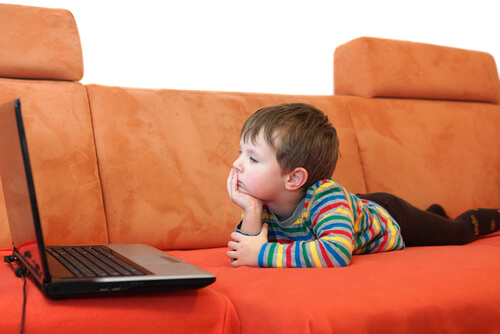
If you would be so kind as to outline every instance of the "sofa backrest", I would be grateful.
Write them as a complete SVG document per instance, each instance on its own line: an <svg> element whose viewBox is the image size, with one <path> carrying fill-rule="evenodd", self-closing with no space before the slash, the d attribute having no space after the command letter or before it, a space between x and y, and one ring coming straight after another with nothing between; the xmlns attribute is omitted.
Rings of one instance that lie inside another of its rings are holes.
<svg viewBox="0 0 500 334"><path fill-rule="evenodd" d="M81 80L83 76L83 59L81 45L77 26L73 16L69 11L62 9L53 9L16 5L0 4L0 25L2 33L0 35L0 77L6 78L31 79L41 79L75 81Z"/></svg>
<svg viewBox="0 0 500 334"><path fill-rule="evenodd" d="M288 102L301 102L313 104L328 114L338 130L341 143L341 157L335 175L336 179L355 191L364 192L365 188L354 132L349 113L340 99L332 96L293 96L264 94L138 89L89 85L88 90L94 124L95 139L109 232L110 242L144 242L162 249L181 249L222 246L226 244L240 217L242 211L230 201L226 188L226 180L233 162L238 156L240 131L244 121L251 113L264 106Z"/></svg>
<svg viewBox="0 0 500 334"><path fill-rule="evenodd" d="M497 67L492 56L483 52L472 51L419 43L365 37L351 41L337 48L334 57L334 70L335 94L343 94L352 118L360 153L367 190L371 192L382 191L395 193L423 209L435 202L442 204L452 217L473 207L500 207L500 84Z"/></svg>
<svg viewBox="0 0 500 334"><path fill-rule="evenodd" d="M367 37L360 37L337 47L334 54L334 90L336 95L360 96L368 98L385 97L390 98L450 100L500 103L500 85L497 67L494 58L488 53L415 42Z"/></svg>
<svg viewBox="0 0 500 334"><path fill-rule="evenodd" d="M238 155L239 132L245 119L258 108L272 104L300 101L316 105L328 114L338 129L341 142L341 155L335 175L336 179L354 191L365 192L365 186L352 122L343 102L334 96L288 96L284 95L137 89L90 85L86 87L77 81L83 76L82 52L77 28L72 14L64 10L0 4L0 103L20 97L25 118L43 229L50 243L143 242L164 249L225 246L242 212L229 200L226 190L226 179L232 163ZM3 195L0 191L0 247L10 247L10 238Z"/></svg>
<svg viewBox="0 0 500 334"><path fill-rule="evenodd" d="M0 4L0 104L20 97L27 132L29 148L42 224L48 243L83 243L106 242L108 238L96 158L91 119L87 93L84 86L76 81L81 79L83 74L82 54L79 35L74 18L69 11L64 10ZM0 247L9 247L11 243L6 210L2 191L0 191Z"/></svg>

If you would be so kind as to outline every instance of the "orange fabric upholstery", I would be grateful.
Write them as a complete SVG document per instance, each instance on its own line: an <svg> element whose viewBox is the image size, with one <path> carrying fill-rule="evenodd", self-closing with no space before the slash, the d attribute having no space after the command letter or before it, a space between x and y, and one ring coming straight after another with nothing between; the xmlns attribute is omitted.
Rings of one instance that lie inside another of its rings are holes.
<svg viewBox="0 0 500 334"><path fill-rule="evenodd" d="M226 179L233 160L237 157L240 128L247 116L261 107L284 102L306 102L324 110L339 132L341 157L333 178L354 193L390 191L422 208L439 201L452 216L476 206L500 208L500 82L493 57L484 53L409 42L368 38L356 39L337 48L334 63L336 96L310 96L147 89L83 85L77 82L83 75L80 40L73 16L69 11L0 4L0 104L21 97L43 229L50 243L116 243L139 242L153 245L216 274L218 281L202 290L56 301L46 300L30 281L27 286L26 332L118 333L129 332L208 333L353 333L494 332L500 328L500 260L500 231L465 246L419 247L381 254L354 256L349 267L333 269L286 269L232 268L226 254L228 241L241 212L228 198L226 191ZM18 332L21 316L22 282L6 264L0 264L0 332ZM3 194L0 190L0 247L11 247ZM11 254L11 250L0 250L0 256Z"/></svg>
<svg viewBox="0 0 500 334"><path fill-rule="evenodd" d="M230 168L238 153L239 133L244 120L254 111L263 106L292 101L300 101L313 104L327 112L338 128L342 142L341 149L342 157L335 177L357 191L365 191L361 167L350 116L342 103L332 97L283 96L277 95L136 89L91 85L87 87L90 100L109 234L111 242L145 242L162 249L181 249L225 246L240 214L240 210L231 203L227 195L226 181Z"/></svg>
<svg viewBox="0 0 500 334"><path fill-rule="evenodd" d="M83 57L78 30L73 16L69 11L61 9L52 9L24 6L0 4L0 77L39 79L49 79L79 81L83 76Z"/></svg>
<svg viewBox="0 0 500 334"><path fill-rule="evenodd" d="M20 97L27 134L34 179L42 224L48 243L88 243L107 242L108 238L100 183L88 101L85 87L79 83L67 82L0 79L0 104ZM0 206L0 226L3 231L9 231L2 190ZM11 245L10 233L1 232L0 237L0 247L7 247Z"/></svg>
<svg viewBox="0 0 500 334"><path fill-rule="evenodd" d="M351 95L365 97L388 97L475 101L500 103L500 87L497 68L494 58L487 53L412 42L363 37L349 42L336 48L334 58L334 89L336 95Z"/></svg>
<svg viewBox="0 0 500 334"><path fill-rule="evenodd" d="M187 333L205 333L228 334L239 333L240 323L237 312L228 297L210 288L206 288L198 290L168 292L156 294L141 294L129 296L122 296L60 300L51 300L44 297L34 284L27 282L26 291L28 304L26 310L25 333L72 333L76 334L101 333ZM22 304L22 279L15 277L8 266L1 264L0 269L0 276L2 280L0 287L1 309L0 317L1 333L18 333L20 328ZM0 251L0 256L9 255L7 251Z"/></svg>
<svg viewBox="0 0 500 334"><path fill-rule="evenodd" d="M409 248L402 251L354 256L350 266L343 268L322 269L238 268L234 269L229 266L226 255L227 248L190 251L177 251L171 253L215 273L218 278L212 288L228 296L238 311L242 333L464 333L496 333L500 325L500 297L497 276L500 271L500 232L494 236L482 239L466 246L432 247Z"/></svg>
<svg viewBox="0 0 500 334"><path fill-rule="evenodd" d="M35 182L40 198L42 224L47 231L49 242L102 242L107 240L107 233L97 168L88 101L84 87L80 84L48 81L12 80L5 78L16 78L78 81L83 77L83 58L79 34L73 15L67 10L0 4L0 104L18 98L22 98L22 108L29 120L27 127L33 129L36 138L30 141L35 171ZM0 247L9 247L11 243L3 195L0 190ZM69 142L77 146L66 146ZM79 215L73 215L76 209Z"/></svg>
<svg viewBox="0 0 500 334"><path fill-rule="evenodd" d="M364 176L368 192L389 192L400 196L416 206L424 209L434 203L439 203L446 209L447 213L453 217L471 208L482 207L500 207L500 130L500 105L443 101L382 99L346 98L351 113L364 170Z"/></svg>

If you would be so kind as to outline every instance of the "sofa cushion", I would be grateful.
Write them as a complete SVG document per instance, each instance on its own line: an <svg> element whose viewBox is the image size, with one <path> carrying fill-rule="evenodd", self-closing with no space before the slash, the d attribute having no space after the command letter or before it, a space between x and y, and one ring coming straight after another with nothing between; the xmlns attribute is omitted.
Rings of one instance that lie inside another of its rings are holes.
<svg viewBox="0 0 500 334"><path fill-rule="evenodd" d="M448 213L453 217L469 209L480 207L500 208L500 132L498 128L500 121L500 105L446 101L433 101L402 99L368 99L357 97L345 98L350 109L360 151L367 189L370 192L384 191L398 195L420 208L424 209L434 202L444 206Z"/></svg>
<svg viewBox="0 0 500 334"><path fill-rule="evenodd" d="M85 88L79 83L51 81L37 81L13 79L0 79L0 103L5 103L19 97L24 118L37 197L43 229L48 243L106 243L108 238L94 144L88 100ZM2 191L0 191L0 248L10 246L11 242Z"/></svg>
<svg viewBox="0 0 500 334"><path fill-rule="evenodd" d="M251 113L264 106L286 102L299 101L312 104L328 113L339 131L342 158L335 176L338 181L358 191L365 190L358 152L350 117L343 103L333 97L317 97L235 93L162 90L147 90L89 85L87 88L90 100L99 166L110 238L110 242L142 242L164 249L202 248L226 245L230 235L240 217L241 211L227 196L226 180L233 162L238 156L240 130L245 120Z"/></svg>
<svg viewBox="0 0 500 334"><path fill-rule="evenodd" d="M334 87L336 95L352 95L366 97L391 97L475 101L500 103L500 83L494 58L488 53L413 42L363 37L355 39L336 48L334 56Z"/></svg>
<svg viewBox="0 0 500 334"><path fill-rule="evenodd" d="M26 310L25 333L110 333L193 333L236 334L240 332L240 324L237 313L229 298L209 287L198 290L175 291L171 292L124 295L110 297L51 300L45 297L32 282L28 281L26 287L27 303ZM18 333L21 326L21 315L23 296L23 280L17 277L7 265L0 265L0 274L2 285L0 289L0 311L2 315L2 333ZM7 251L0 251L0 256L9 255Z"/></svg>
<svg viewBox="0 0 500 334"><path fill-rule="evenodd" d="M62 80L79 81L83 76L83 58L78 30L73 16L68 10L14 5L0 4L0 77Z"/></svg>
<svg viewBox="0 0 500 334"><path fill-rule="evenodd" d="M211 287L227 296L233 303L239 315L242 331L246 333L448 333L496 333L499 327L500 286L497 279L500 268L500 232L465 246L417 247L391 252L354 256L350 266L341 268L253 268L249 267L231 268L226 253L228 248L171 252L176 256L180 257L216 274L218 279Z"/></svg>

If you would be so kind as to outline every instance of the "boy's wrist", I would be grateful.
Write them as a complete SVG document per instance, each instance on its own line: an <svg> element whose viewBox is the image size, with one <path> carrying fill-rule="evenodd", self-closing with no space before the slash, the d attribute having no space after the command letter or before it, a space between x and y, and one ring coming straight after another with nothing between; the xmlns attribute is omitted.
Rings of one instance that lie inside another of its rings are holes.
<svg viewBox="0 0 500 334"><path fill-rule="evenodd" d="M250 229L244 229L242 228L243 224L243 221L236 226L236 232L248 236L255 236L260 234L262 230L262 223L258 228ZM258 231L255 231L256 230ZM250 232L251 231L253 232Z"/></svg>
<svg viewBox="0 0 500 334"><path fill-rule="evenodd" d="M240 231L246 233L250 235L254 235L259 233L262 228L262 205L260 202L259 205L251 208L247 210L245 210L243 218L239 226Z"/></svg>

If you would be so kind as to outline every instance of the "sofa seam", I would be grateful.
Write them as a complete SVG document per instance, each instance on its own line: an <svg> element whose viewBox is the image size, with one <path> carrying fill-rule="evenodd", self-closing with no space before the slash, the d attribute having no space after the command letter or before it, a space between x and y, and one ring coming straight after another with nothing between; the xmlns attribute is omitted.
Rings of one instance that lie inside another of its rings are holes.
<svg viewBox="0 0 500 334"><path fill-rule="evenodd" d="M348 102L346 97L341 97L342 101L348 112L348 113L352 128L354 132L354 138L357 150L359 160L361 167L363 182L365 193L368 193L369 191L366 178L365 167L361 153L358 136L358 134L356 130L352 113L350 105L350 103Z"/></svg>
<svg viewBox="0 0 500 334"><path fill-rule="evenodd" d="M104 194L104 189L101 176L101 170L99 161L98 152L96 141L94 125L94 122L90 100L89 92L86 85L83 85L87 96L88 107L91 125L93 143L95 155L99 185L101 193L101 199L103 207L105 223L106 235L106 242L109 243L111 242L110 237L108 221L106 205Z"/></svg>

